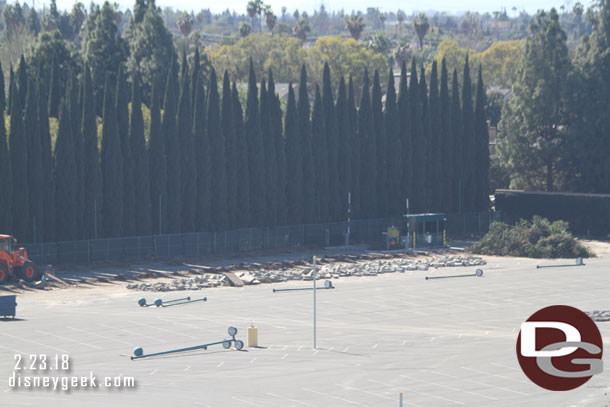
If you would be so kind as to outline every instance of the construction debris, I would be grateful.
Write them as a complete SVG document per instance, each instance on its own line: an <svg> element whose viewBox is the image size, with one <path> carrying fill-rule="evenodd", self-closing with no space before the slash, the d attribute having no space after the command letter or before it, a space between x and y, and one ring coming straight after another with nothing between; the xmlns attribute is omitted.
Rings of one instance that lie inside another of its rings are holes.
<svg viewBox="0 0 610 407"><path fill-rule="evenodd" d="M486 265L485 261L481 258L469 256L441 256L437 257L428 257L421 260L416 260L412 258L400 258L384 259L362 262L350 262L328 263L318 267L317 274L318 279L333 279L344 277L376 276L380 274L420 270L424 271L430 268L449 267L464 267ZM266 268L259 264L257 269L251 268L247 271L234 271L235 276L241 280L245 285L252 285L284 282L289 281L310 281L313 277L313 265L294 262L291 268L280 267ZM127 285L128 289L147 291L168 291L199 290L207 288L236 285L224 274L205 273L195 277L176 279L170 282L142 283L134 283Z"/></svg>

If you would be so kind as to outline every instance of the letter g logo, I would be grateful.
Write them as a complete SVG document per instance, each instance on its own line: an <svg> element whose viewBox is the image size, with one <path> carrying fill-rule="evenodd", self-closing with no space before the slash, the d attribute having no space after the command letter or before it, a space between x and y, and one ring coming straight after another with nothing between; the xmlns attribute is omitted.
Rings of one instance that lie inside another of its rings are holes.
<svg viewBox="0 0 610 407"><path fill-rule="evenodd" d="M523 371L534 383L548 390L563 391L577 388L586 382L594 375L603 372L602 352L603 348L601 335L596 325L588 316L578 309L567 306L551 306L537 312L521 325L521 330L517 342L517 354L519 362Z"/></svg>

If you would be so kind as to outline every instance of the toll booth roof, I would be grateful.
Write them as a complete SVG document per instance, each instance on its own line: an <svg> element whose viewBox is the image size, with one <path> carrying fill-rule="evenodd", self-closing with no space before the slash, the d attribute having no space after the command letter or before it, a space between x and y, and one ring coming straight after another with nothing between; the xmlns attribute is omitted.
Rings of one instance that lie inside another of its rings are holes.
<svg viewBox="0 0 610 407"><path fill-rule="evenodd" d="M402 215L406 218L407 222L431 222L442 221L446 220L446 215L443 213L426 213L422 214L416 214Z"/></svg>

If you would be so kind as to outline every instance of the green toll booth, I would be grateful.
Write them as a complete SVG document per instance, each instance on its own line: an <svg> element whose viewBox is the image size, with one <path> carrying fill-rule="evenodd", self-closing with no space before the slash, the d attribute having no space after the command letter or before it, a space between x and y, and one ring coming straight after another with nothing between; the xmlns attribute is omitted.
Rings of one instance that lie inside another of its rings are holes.
<svg viewBox="0 0 610 407"><path fill-rule="evenodd" d="M403 215L403 222L402 233L405 238L403 241L405 243L405 247L412 248L433 247L446 246L446 215L442 213L426 213L422 214L415 214Z"/></svg>

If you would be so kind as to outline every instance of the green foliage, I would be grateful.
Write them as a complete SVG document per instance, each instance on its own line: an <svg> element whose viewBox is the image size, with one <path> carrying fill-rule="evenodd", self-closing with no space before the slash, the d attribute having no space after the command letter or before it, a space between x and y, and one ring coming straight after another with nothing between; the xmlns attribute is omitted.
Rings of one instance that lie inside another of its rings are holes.
<svg viewBox="0 0 610 407"><path fill-rule="evenodd" d="M232 88L233 116L235 124L236 160L235 164L238 182L237 189L238 198L237 199L237 207L236 222L240 227L244 227L250 224L250 197L249 178L248 173L249 169L248 156L248 146L244 124L244 116L237 89L236 83L233 81Z"/></svg>
<svg viewBox="0 0 610 407"><path fill-rule="evenodd" d="M554 190L561 185L567 168L564 163L569 155L566 144L571 117L571 107L568 103L568 96L571 90L570 77L571 64L569 59L565 32L560 28L558 13L554 9L548 14L541 12L536 18L536 24L533 28L533 36L527 39L524 56L517 72L517 80L513 88L513 97L505 108L500 126L502 130L497 141L504 160L511 164L513 176L511 185L518 188Z"/></svg>
<svg viewBox="0 0 610 407"><path fill-rule="evenodd" d="M257 88L256 79L253 62L251 60L250 65L250 71L248 83L248 90L247 103L245 115L245 128L246 140L248 148L249 178L250 220L251 226L261 226L265 220L266 188L264 161L265 157Z"/></svg>
<svg viewBox="0 0 610 407"><path fill-rule="evenodd" d="M162 127L164 136L167 161L167 233L179 233L181 228L181 217L180 215L182 207L181 202L182 191L181 180L182 180L181 171L182 164L181 159L181 149L180 140L178 136L177 111L179 86L178 79L178 67L177 62L173 60L167 77L166 84L164 102L164 110Z"/></svg>
<svg viewBox="0 0 610 407"><path fill-rule="evenodd" d="M44 221L43 179L42 146L38 117L38 101L37 88L34 81L30 81L27 87L26 107L24 114L24 130L28 140L27 163L27 183L29 202L30 206L29 213L33 227L31 237L32 241L37 242L41 241Z"/></svg>
<svg viewBox="0 0 610 407"><path fill-rule="evenodd" d="M92 81L96 98L96 105L101 106L104 89L104 78L107 72L117 73L119 65L126 60L128 51L127 44L118 33L118 28L115 19L115 13L113 7L107 0L100 9L96 9L89 16L86 26L83 38L83 51L84 59L91 69Z"/></svg>
<svg viewBox="0 0 610 407"><path fill-rule="evenodd" d="M151 96L148 158L150 181L150 197L152 217L152 232L156 234L166 233L167 215L167 158L165 148L165 139L163 130L161 124L161 116L159 104L159 88L158 81L153 81ZM200 187L197 191L201 191Z"/></svg>
<svg viewBox="0 0 610 407"><path fill-rule="evenodd" d="M311 130L310 113L309 92L307 86L307 72L304 64L301 69L301 75L299 83L297 107L297 119L298 137L301 143L300 151L302 156L303 172L302 195L304 203L302 218L302 223L313 223L315 216L313 201L315 195L314 186L315 175L313 163L312 142Z"/></svg>
<svg viewBox="0 0 610 407"><path fill-rule="evenodd" d="M286 171L287 189L286 187L287 202L291 203L287 207L289 223L302 223L305 203L302 194L302 190L299 186L303 184L303 167L301 151L301 142L299 134L295 95L293 89L292 84L289 85L288 98L284 123L284 131L286 142Z"/></svg>
<svg viewBox="0 0 610 407"><path fill-rule="evenodd" d="M126 37L129 45L129 55L127 59L127 68L131 77L137 74L141 82L144 99L146 102L150 101L153 82L158 78L167 78L169 69L175 56L175 52L171 34L163 21L160 8L156 7L154 1L149 1L145 11L143 3L139 5L137 13L138 18L131 21L126 33Z"/></svg>
<svg viewBox="0 0 610 407"><path fill-rule="evenodd" d="M11 162L7 143L6 130L4 116L4 112L3 109L0 113L2 119L0 122L0 179L4 180L3 183L3 187L4 193L0 194L0 222L0 230L6 230L9 234L12 230L12 185Z"/></svg>
<svg viewBox="0 0 610 407"><path fill-rule="evenodd" d="M430 77L429 104L429 110L430 132L427 140L426 149L426 176L428 192L427 199L427 207L434 212L440 212L442 203L441 199L442 179L440 169L442 164L439 159L439 154L442 148L441 140L441 130L442 122L440 116L441 111L440 106L440 99L438 77L438 70L436 62L434 60Z"/></svg>
<svg viewBox="0 0 610 407"><path fill-rule="evenodd" d="M129 139L131 151L133 159L133 185L135 230L133 231L138 235L148 235L152 233L151 204L149 166L149 162L146 147L146 142L144 132L145 124L143 118L141 103L141 91L138 79L135 77L132 85L131 110L129 133Z"/></svg>
<svg viewBox="0 0 610 407"><path fill-rule="evenodd" d="M122 222L123 234L126 236L133 236L135 232L135 207L133 167L134 163L129 136L129 111L128 107L129 101L129 94L123 66L118 69L116 96L116 102L117 122L120 140L120 148L122 157L123 195L124 202L123 207Z"/></svg>
<svg viewBox="0 0 610 407"><path fill-rule="evenodd" d="M85 66L84 79L82 121L82 127L81 131L83 139L83 182L84 187L83 196L83 225L82 223L83 235L86 238L92 238L96 237L96 232L100 232L101 222L102 192L102 176L100 166L100 159L98 145L97 128L95 112L95 101L89 67Z"/></svg>
<svg viewBox="0 0 610 407"><path fill-rule="evenodd" d="M22 113L23 111L17 87L13 86L11 101L9 140L10 159L13 190L12 197L12 233L19 239L27 241L31 235L31 225L29 215L29 205L27 169L28 140L25 132Z"/></svg>
<svg viewBox="0 0 610 407"><path fill-rule="evenodd" d="M439 167L441 188L440 189L440 210L443 212L452 212L453 186L455 182L454 165L454 148L453 127L451 121L451 102L449 88L449 80L446 62L443 58L441 66L440 88L439 95L439 106L438 117L440 121L440 132L439 136L440 150L440 157L437 161Z"/></svg>
<svg viewBox="0 0 610 407"><path fill-rule="evenodd" d="M461 206L463 211L470 212L475 210L475 195L477 192L477 188L475 179L476 175L475 150L476 146L475 141L475 119L473 107L472 88L469 65L468 56L467 56L464 68L461 98L462 115L461 122L462 126L461 139L456 140L461 146L462 159L461 166L462 169L461 186Z"/></svg>
<svg viewBox="0 0 610 407"><path fill-rule="evenodd" d="M544 258L567 258L590 257L591 253L570 234L568 222L560 221L551 222L539 216L534 216L531 222L521 219L516 225L511 226L501 222L495 222L490 225L489 231L477 244L472 247L471 252L477 254L521 257Z"/></svg>
<svg viewBox="0 0 610 407"><path fill-rule="evenodd" d="M56 216L55 209L55 193L54 172L53 149L50 131L50 122L54 121L55 135L57 134L57 121L48 117L48 107L47 102L48 98L46 93L47 87L43 81L39 79L37 92L38 96L37 116L38 128L40 133L43 186L42 194L43 204L43 222L40 223L42 227L42 241L53 241L55 237L55 220Z"/></svg>
<svg viewBox="0 0 610 407"><path fill-rule="evenodd" d="M180 158L182 166L180 174L181 178L181 217L182 221L181 228L182 232L191 232L195 230L196 195L196 166L193 145L193 125L192 90L190 72L185 54L183 54L180 88L180 95L177 114L177 121L178 141L180 145Z"/></svg>
<svg viewBox="0 0 610 407"><path fill-rule="evenodd" d="M59 127L55 152L55 195L56 223L57 227L55 236L58 241L64 241L76 239L78 232L78 225L80 221L74 214L77 213L77 201L78 197L76 160L72 130L71 113L69 110L70 102L69 97L63 100L60 106L59 123Z"/></svg>
<svg viewBox="0 0 610 407"><path fill-rule="evenodd" d="M111 73L107 73L104 97L101 160L101 166L103 186L103 232L106 237L112 237L121 236L123 228L123 207L124 203L123 190L123 167L121 147L121 138L118 123L116 106L116 82ZM57 207L58 213L61 208Z"/></svg>
<svg viewBox="0 0 610 407"><path fill-rule="evenodd" d="M315 178L313 203L316 223L327 222L329 215L329 198L328 153L327 134L325 128L325 112L322 103L322 98L319 87L316 85L311 121L311 138L313 162L313 167Z"/></svg>

